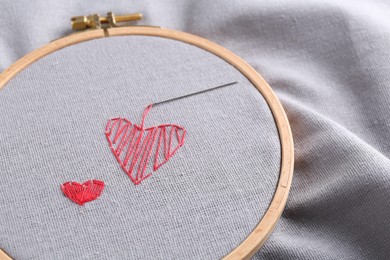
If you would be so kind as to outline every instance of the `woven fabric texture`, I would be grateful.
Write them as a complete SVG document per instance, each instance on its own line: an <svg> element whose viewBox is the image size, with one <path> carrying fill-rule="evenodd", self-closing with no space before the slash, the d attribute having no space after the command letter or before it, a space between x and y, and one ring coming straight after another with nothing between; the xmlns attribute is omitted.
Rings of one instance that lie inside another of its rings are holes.
<svg viewBox="0 0 390 260"><path fill-rule="evenodd" d="M233 250L256 226L270 203L278 180L280 164L280 146L277 130L271 113L261 94L233 67L216 56L191 45L163 38L142 36L122 36L86 42L63 49L40 60L15 77L0 93L1 114L0 199L0 245L15 258L58 259L84 258L103 259L113 258L176 259L218 259ZM136 187L120 167L110 149L104 133L108 118L126 117L133 123L140 124L143 110L149 104L200 91L234 81L238 84L215 90L153 107L145 119L145 127L173 123L185 127L187 131L185 143L170 160ZM67 181L83 182L89 179L96 179L105 181L105 191L98 200L80 208L65 197L58 186Z"/></svg>
<svg viewBox="0 0 390 260"><path fill-rule="evenodd" d="M109 11L120 13L142 11L146 17L142 24L157 25L196 34L216 42L235 52L261 73L275 91L285 108L291 124L295 145L295 172L290 195L284 213L275 230L255 259L388 259L390 254L390 130L390 47L390 5L388 0L363 1L315 0L283 0L269 1L247 0L236 1L214 0L165 1L147 0L143 1L93 0L55 1L13 1L1 0L0 68L4 69L26 53L52 40L70 32L68 25L70 16ZM130 111L132 117L141 112ZM159 178L165 178L167 174L158 174ZM15 219L22 217L14 214ZM183 150L189 148L187 143ZM103 197L98 202L103 203Z"/></svg>

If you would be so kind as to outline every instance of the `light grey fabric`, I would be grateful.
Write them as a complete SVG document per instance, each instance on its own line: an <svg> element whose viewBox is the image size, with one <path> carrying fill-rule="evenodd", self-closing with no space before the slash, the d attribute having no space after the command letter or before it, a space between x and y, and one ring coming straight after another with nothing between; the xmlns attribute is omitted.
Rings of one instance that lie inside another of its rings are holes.
<svg viewBox="0 0 390 260"><path fill-rule="evenodd" d="M280 169L280 147L277 129L268 106L259 92L246 78L230 65L212 54L191 45L163 38L142 36L122 36L91 41L65 48L36 62L14 78L0 93L1 136L0 161L1 182L0 187L0 245L12 256L18 259L70 259L74 258L107 259L156 259L216 259L228 254L254 229L270 203L277 183ZM120 116L140 125L142 111L149 104L181 96L235 81L239 84L153 107L145 120L146 127L173 122L186 128L186 142L169 161L136 187L121 169L109 148L104 132L107 120ZM103 180L107 186L101 198L81 208L64 197L59 184L73 180L81 182L89 179Z"/></svg>
<svg viewBox="0 0 390 260"><path fill-rule="evenodd" d="M390 199L390 161L389 107L390 103L390 32L390 5L388 1L342 1L333 0L289 1L257 1L253 0L233 1L139 1L130 3L126 1L10 1L2 0L1 5L1 19L3 26L0 32L0 65L3 70L18 58L35 48L68 32L66 25L70 16L95 12L117 11L124 12L128 10L142 11L146 14L145 24L155 24L200 35L217 42L239 54L264 76L276 92L284 106L289 117L295 141L296 163L292 188L285 211L275 231L254 259L388 259L390 252Z"/></svg>

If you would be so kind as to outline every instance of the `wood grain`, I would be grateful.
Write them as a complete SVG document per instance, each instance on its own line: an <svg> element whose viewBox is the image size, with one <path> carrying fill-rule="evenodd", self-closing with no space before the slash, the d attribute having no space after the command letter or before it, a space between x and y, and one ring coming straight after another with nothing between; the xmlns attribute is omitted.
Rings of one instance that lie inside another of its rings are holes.
<svg viewBox="0 0 390 260"><path fill-rule="evenodd" d="M71 45L90 40L106 37L119 36L140 35L167 38L184 42L198 47L210 52L228 62L248 78L248 79L261 93L270 107L278 129L281 146L281 164L279 180L272 200L266 212L258 224L250 234L234 250L224 257L224 259L247 259L254 255L264 243L271 233L282 213L286 203L292 180L294 160L294 152L292 136L290 126L284 110L278 99L266 81L248 64L235 54L217 44L203 38L190 34L161 28L149 27L136 27L129 27L115 28L104 30L95 30L74 34L54 41L28 54L13 64L0 75L0 89L19 72L34 62L51 53Z"/></svg>
<svg viewBox="0 0 390 260"><path fill-rule="evenodd" d="M9 257L4 251L0 249L0 260L11 260L13 259Z"/></svg>

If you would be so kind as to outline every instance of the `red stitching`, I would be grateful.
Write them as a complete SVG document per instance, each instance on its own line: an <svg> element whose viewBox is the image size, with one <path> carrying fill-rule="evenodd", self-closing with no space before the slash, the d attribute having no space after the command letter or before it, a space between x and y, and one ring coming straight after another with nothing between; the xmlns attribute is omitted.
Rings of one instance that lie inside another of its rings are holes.
<svg viewBox="0 0 390 260"><path fill-rule="evenodd" d="M81 184L77 182L67 182L61 185L61 190L63 191L64 195L74 202L82 206L86 203L92 201L96 199L100 196L103 191L105 186L103 181L95 180L89 180Z"/></svg>
<svg viewBox="0 0 390 260"><path fill-rule="evenodd" d="M175 124L166 124L144 128L145 119L152 107L150 104L144 111L142 115L141 126L132 123L127 118L113 118L108 121L105 130L105 134L109 144L110 148L118 162L136 186L151 175L151 172L145 175L149 165L150 160L154 155L153 166L150 170L155 171L170 159L184 143L186 132L184 128ZM169 136L167 136L167 131L170 131ZM161 150L164 154L159 154ZM160 160L162 156L162 161Z"/></svg>

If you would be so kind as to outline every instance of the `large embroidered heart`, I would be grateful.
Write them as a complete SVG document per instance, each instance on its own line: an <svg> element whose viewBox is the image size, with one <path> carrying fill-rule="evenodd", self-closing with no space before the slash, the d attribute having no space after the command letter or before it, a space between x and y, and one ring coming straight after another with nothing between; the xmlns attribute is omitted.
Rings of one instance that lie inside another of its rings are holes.
<svg viewBox="0 0 390 260"><path fill-rule="evenodd" d="M90 180L81 184L77 182L67 182L61 185L61 190L63 191L64 195L68 197L69 199L78 204L83 206L85 202L86 203L92 201L99 197L103 191L104 187L104 183L103 181L95 180Z"/></svg>
<svg viewBox="0 0 390 260"><path fill-rule="evenodd" d="M109 120L106 126L105 133L110 147L118 162L130 178L134 184L138 184L145 179L150 176L152 171L156 171L159 167L168 161L184 143L186 131L183 127L173 124L165 124L148 128L144 128L145 117L152 107L150 104L143 112L141 126L131 123L131 121L125 118L114 118Z"/></svg>

